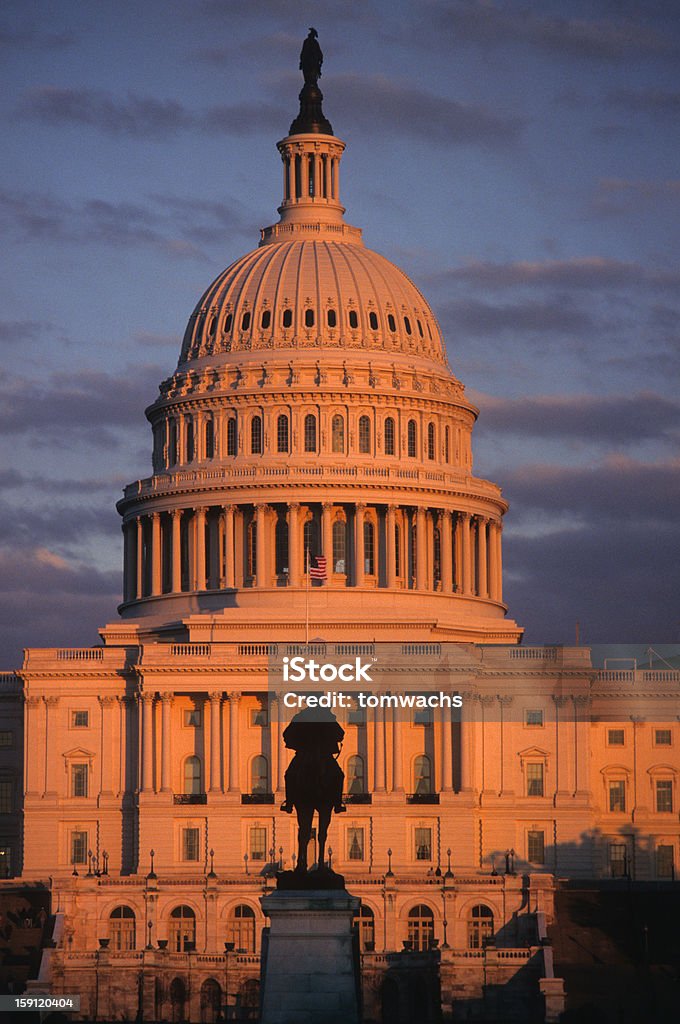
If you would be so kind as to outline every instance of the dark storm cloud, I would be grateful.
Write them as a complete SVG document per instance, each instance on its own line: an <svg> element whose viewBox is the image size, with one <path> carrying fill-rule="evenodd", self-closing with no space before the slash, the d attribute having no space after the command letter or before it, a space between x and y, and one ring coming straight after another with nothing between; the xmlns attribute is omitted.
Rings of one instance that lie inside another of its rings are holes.
<svg viewBox="0 0 680 1024"><path fill-rule="evenodd" d="M664 115L669 114L677 117L680 112L680 92L657 89L636 90L624 89L619 89L608 94L607 101L613 106L628 112L642 113L646 115Z"/></svg>
<svg viewBox="0 0 680 1024"><path fill-rule="evenodd" d="M146 205L136 202L113 202L97 198L73 204L41 193L13 193L0 191L0 223L6 232L21 240L66 243L96 242L117 247L136 245L148 246L171 258L208 259L196 240L206 244L223 241L226 231L232 236L242 234L248 237L252 234L253 217L246 214L241 203L220 203L173 196L150 196Z"/></svg>
<svg viewBox="0 0 680 1024"><path fill-rule="evenodd" d="M116 572L100 572L93 566L73 567L46 548L0 548L0 669L20 668L22 648L34 643L37 635L41 647L79 645L98 642L97 628L115 618L116 605L120 600L120 574ZM30 607L30 617L25 613Z"/></svg>
<svg viewBox="0 0 680 1024"><path fill-rule="evenodd" d="M60 502L53 500L38 506L30 506L23 502L15 504L4 502L0 505L3 526L2 543L19 547L36 545L81 546L83 538L92 537L107 541L115 537L120 521L115 510L115 501L122 496L122 488L112 484L107 494L102 490L96 501L91 500L92 491L84 490L89 495L86 502Z"/></svg>
<svg viewBox="0 0 680 1024"><path fill-rule="evenodd" d="M680 403L652 393L639 393L635 395L600 396L546 397L519 399L500 399L470 391L469 395L482 412L483 429L539 438L576 439L600 443L624 443L645 440L659 440L677 436L680 432Z"/></svg>
<svg viewBox="0 0 680 1024"><path fill-rule="evenodd" d="M676 289L680 284L680 272L651 269L635 263L600 257L589 256L572 258L567 260L525 261L505 263L473 262L432 277L433 281L445 283L462 282L486 289L501 289L517 287L552 287L562 289L592 289L626 287L637 285L650 285L654 287Z"/></svg>
<svg viewBox="0 0 680 1024"><path fill-rule="evenodd" d="M503 5L483 0L433 0L428 6L429 14L423 20L431 20L439 38L449 46L455 39L485 47L521 44L534 50L556 56L601 61L619 61L629 58L671 54L677 50L669 37L644 24L643 20L631 18L596 19L557 16L546 12L542 4Z"/></svg>
<svg viewBox="0 0 680 1024"><path fill-rule="evenodd" d="M518 117L501 113L486 107L465 104L453 99L440 96L407 83L377 75L352 74L333 76L333 110L336 117L358 125L372 133L388 131L442 144L475 144L485 146L505 145L517 140L524 126L524 121Z"/></svg>
<svg viewBox="0 0 680 1024"><path fill-rule="evenodd" d="M86 370L53 374L46 382L0 374L0 431L3 435L38 434L43 444L64 444L65 436L79 435L81 439L94 445L107 447L119 443L120 428L144 428L143 410L157 390L158 383L163 375L158 366L136 366L131 372L118 375Z"/></svg>
<svg viewBox="0 0 680 1024"><path fill-rule="evenodd" d="M493 304L472 300L461 300L438 304L438 308L444 321L449 324L452 337L462 332L472 336L485 336L502 333L516 333L550 335L568 335L591 330L595 324L591 316L565 299L545 302L535 301L507 304Z"/></svg>
<svg viewBox="0 0 680 1024"><path fill-rule="evenodd" d="M54 86L41 86L28 91L21 100L18 111L22 114L48 124L75 124L89 126L108 133L118 135L122 134L140 138L163 139L178 131L192 126L194 119L179 102L172 100L160 100L153 97L142 97L130 94L123 100L101 90L82 88L65 88Z"/></svg>

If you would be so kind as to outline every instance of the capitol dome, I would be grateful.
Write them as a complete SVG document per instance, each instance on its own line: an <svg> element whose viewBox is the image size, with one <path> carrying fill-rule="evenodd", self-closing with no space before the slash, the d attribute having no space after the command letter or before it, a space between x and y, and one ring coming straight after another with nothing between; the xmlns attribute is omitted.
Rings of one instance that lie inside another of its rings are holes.
<svg viewBox="0 0 680 1024"><path fill-rule="evenodd" d="M125 541L123 617L133 629L180 640L225 637L307 640L310 636L331 635L336 639L423 640L439 637L449 640L516 643L523 631L505 615L502 593L501 529L507 506L497 485L473 476L471 438L477 412L448 366L440 328L424 296L401 270L362 243L361 230L345 222L338 176L344 146L323 114L319 87L306 84L300 94L300 113L277 146L283 168L283 195L277 223L261 230L259 246L227 267L205 291L188 322L176 371L160 385L159 398L145 411L153 430L153 476L129 484L119 505Z"/></svg>

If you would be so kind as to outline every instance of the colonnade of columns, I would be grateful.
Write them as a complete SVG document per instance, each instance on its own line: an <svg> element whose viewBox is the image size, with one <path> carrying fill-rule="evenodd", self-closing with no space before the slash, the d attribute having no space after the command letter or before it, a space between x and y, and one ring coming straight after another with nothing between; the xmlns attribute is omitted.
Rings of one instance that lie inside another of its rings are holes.
<svg viewBox="0 0 680 1024"><path fill-rule="evenodd" d="M283 164L283 188L284 204L290 204L296 201L313 198L325 200L339 200L339 175L340 153L323 152L316 147L308 149L297 145L280 147L281 156Z"/></svg>
<svg viewBox="0 0 680 1024"><path fill-rule="evenodd" d="M244 712L242 694L211 691L205 696L204 705L207 719L203 749L208 751L201 766L201 792L207 794L240 794L249 792L251 780L247 768L248 756L242 759L242 752L241 733ZM365 761L365 792L375 794L416 792L411 751L405 752L404 736L411 723L393 709L376 708L370 711L367 723L357 728L365 730L362 741L357 744ZM140 790L144 794L182 792L173 785L173 733L172 706L175 698L172 692L143 692L139 694ZM431 726L433 732L420 740L419 752L431 761L431 792L467 791L470 787L470 761L466 725L456 730L449 711L441 710ZM285 772L291 756L284 743L283 733L294 712L285 708L281 698L273 697L268 704L268 734L257 751L266 751L268 770L268 790L281 795L285 788ZM454 744L458 749L459 771L454 781Z"/></svg>
<svg viewBox="0 0 680 1024"><path fill-rule="evenodd" d="M285 504L205 506L144 514L124 522L124 595L127 602L168 594L195 591L304 585L307 557L324 556L327 561L327 578L322 585L333 587L355 586L453 593L502 601L501 520L455 510L360 502L349 504L292 502Z"/></svg>

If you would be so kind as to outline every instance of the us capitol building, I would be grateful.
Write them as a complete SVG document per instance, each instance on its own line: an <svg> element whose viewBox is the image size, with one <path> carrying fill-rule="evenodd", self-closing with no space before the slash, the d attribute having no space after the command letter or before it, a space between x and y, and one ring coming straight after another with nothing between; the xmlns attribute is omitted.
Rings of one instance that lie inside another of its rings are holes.
<svg viewBox="0 0 680 1024"><path fill-rule="evenodd" d="M0 856L7 883L49 888L54 927L28 992L81 992L81 1018L89 1020L257 1020L262 918L259 897L275 884L275 870L293 865L295 822L279 812L288 757L281 734L291 713L267 684L270 661L300 655L332 660L379 657L383 643L396 656L443 665L437 688L464 697L461 712L417 710L408 716L381 708L341 713L347 813L333 818L329 837L333 865L361 901L359 929L365 1021L459 1019L556 1020L566 998L551 944L559 879L673 880L680 842L678 672L670 669L595 670L586 647L522 647L522 628L507 617L502 591L502 521L508 507L497 485L473 475L471 438L477 412L448 364L440 328L425 298L400 269L363 244L361 230L346 223L340 197L341 142L322 112L320 91L304 87L298 116L278 145L284 191L277 223L262 230L259 244L210 283L188 320L177 367L146 411L153 437L152 476L129 484L119 502L124 544L124 591L119 620L101 629L101 644L77 649L28 649L21 669L1 675Z"/></svg>

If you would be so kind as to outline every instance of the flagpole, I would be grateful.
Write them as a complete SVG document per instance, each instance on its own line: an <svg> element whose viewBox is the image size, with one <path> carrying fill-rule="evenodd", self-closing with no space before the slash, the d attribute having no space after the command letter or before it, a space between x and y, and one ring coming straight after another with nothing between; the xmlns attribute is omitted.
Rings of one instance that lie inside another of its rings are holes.
<svg viewBox="0 0 680 1024"><path fill-rule="evenodd" d="M306 577L306 587L305 594L306 592L305 611L305 644L308 645L309 641L309 583L310 579L309 570L309 550L307 547L305 555Z"/></svg>

